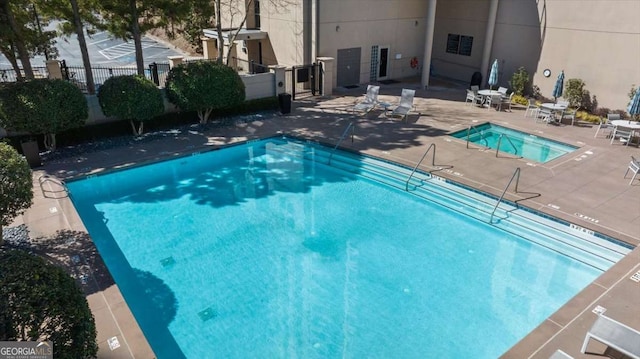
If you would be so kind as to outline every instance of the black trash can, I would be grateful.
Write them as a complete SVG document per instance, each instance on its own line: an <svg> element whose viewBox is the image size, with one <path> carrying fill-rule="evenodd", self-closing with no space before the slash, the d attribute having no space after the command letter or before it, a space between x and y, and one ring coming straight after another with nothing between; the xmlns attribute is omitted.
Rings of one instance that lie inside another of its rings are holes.
<svg viewBox="0 0 640 359"><path fill-rule="evenodd" d="M472 86L476 86L481 87L482 83L482 74L479 72L474 72L471 78L470 84L470 88Z"/></svg>
<svg viewBox="0 0 640 359"><path fill-rule="evenodd" d="M287 93L282 93L278 95L278 97L279 109L282 114L289 114L291 111L291 94Z"/></svg>

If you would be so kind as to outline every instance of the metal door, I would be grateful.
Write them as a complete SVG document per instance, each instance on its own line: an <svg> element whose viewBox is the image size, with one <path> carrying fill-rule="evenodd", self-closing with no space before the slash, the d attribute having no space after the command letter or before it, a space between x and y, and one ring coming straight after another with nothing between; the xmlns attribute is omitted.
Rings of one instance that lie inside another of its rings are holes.
<svg viewBox="0 0 640 359"><path fill-rule="evenodd" d="M347 49L339 49L337 52L337 86L343 86L358 85L360 81L361 48L351 48Z"/></svg>

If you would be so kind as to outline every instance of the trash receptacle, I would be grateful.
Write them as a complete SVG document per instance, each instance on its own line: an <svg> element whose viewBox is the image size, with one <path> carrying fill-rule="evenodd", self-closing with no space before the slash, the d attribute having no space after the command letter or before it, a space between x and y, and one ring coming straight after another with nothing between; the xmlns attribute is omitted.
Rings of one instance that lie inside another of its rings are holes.
<svg viewBox="0 0 640 359"><path fill-rule="evenodd" d="M476 86L481 87L482 81L482 74L479 72L474 72L471 78L470 85L471 86Z"/></svg>
<svg viewBox="0 0 640 359"><path fill-rule="evenodd" d="M291 94L287 93L282 93L278 95L278 97L279 109L282 114L287 114L291 112Z"/></svg>

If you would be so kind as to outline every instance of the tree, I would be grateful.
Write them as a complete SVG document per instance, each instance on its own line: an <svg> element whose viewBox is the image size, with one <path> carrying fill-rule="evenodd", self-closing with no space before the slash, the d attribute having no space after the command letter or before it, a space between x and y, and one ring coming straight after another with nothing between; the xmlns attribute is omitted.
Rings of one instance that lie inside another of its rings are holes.
<svg viewBox="0 0 640 359"><path fill-rule="evenodd" d="M18 65L19 59L24 72L24 76L28 79L33 79L34 75L30 60L30 56L41 54L56 56L57 52L53 46L55 42L56 35L55 31L41 31L42 27L48 25L48 19L44 18L40 18L35 10L37 1L33 2L22 0L0 0L0 51L8 59L16 73L18 80L22 80L23 74Z"/></svg>
<svg viewBox="0 0 640 359"><path fill-rule="evenodd" d="M155 28L164 28L169 36L173 37L175 33L174 28L174 24L184 22L187 18L190 7L189 1L171 0L142 0L138 1L134 0L123 1L119 0L105 0L101 2L100 13L104 21L107 30L116 37L126 41L133 40L135 48L136 66L138 75L144 75L144 65L142 49L142 36L148 31Z"/></svg>
<svg viewBox="0 0 640 359"><path fill-rule="evenodd" d="M514 92L519 96L523 96L527 87L529 83L529 75L524 67L520 67L512 76L511 81L510 79L509 84Z"/></svg>
<svg viewBox="0 0 640 359"><path fill-rule="evenodd" d="M84 33L86 28L88 35L94 34L100 26L101 22L95 11L99 4L93 0L46 0L42 7L42 11L50 16L62 22L57 26L64 35L76 34L80 49L85 72L87 91L90 95L95 93L95 84Z"/></svg>
<svg viewBox="0 0 640 359"><path fill-rule="evenodd" d="M98 96L100 105L104 114L108 116L115 116L122 119L130 121L134 135L142 135L144 122L164 113L164 101L161 92L153 82L140 75L130 75L128 76L117 76L107 79L101 87ZM134 121L141 122L137 128Z"/></svg>
<svg viewBox="0 0 640 359"><path fill-rule="evenodd" d="M197 111L200 123L206 123L213 110L231 107L244 103L245 97L245 87L239 75L231 68L225 65L208 61L198 61L181 64L171 69L167 77L166 90L169 101L185 111Z"/></svg>
<svg viewBox="0 0 640 359"><path fill-rule="evenodd" d="M18 153L15 149L6 143L0 142L0 246L3 242L2 233L2 227L8 225L14 218L22 213L31 206L33 197L33 186L31 169L25 158Z"/></svg>
<svg viewBox="0 0 640 359"><path fill-rule="evenodd" d="M44 144L47 149L53 151L56 147L56 134L69 129L83 126L88 118L88 106L85 98L80 89L71 83L60 79L38 79L26 82L19 82L8 84L0 89L0 124L7 130L45 136Z"/></svg>
<svg viewBox="0 0 640 359"><path fill-rule="evenodd" d="M60 268L46 262L42 258L17 250L0 253L0 340L5 341L27 340L31 341L42 340L53 342L53 357L57 359L70 359L95 358L97 354L96 331L94 319L84 294L73 279Z"/></svg>

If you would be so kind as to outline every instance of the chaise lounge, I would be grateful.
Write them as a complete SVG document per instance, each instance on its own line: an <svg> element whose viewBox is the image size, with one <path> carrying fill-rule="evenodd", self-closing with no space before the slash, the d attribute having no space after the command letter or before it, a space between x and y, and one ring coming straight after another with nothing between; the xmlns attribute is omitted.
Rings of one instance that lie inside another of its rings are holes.
<svg viewBox="0 0 640 359"><path fill-rule="evenodd" d="M636 359L640 359L640 332L624 324L600 314L587 333L580 352L587 354L587 347L591 339L596 340L628 356Z"/></svg>

